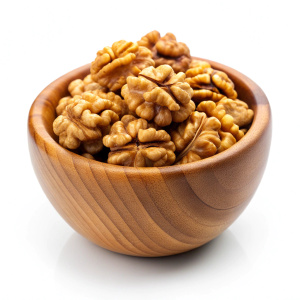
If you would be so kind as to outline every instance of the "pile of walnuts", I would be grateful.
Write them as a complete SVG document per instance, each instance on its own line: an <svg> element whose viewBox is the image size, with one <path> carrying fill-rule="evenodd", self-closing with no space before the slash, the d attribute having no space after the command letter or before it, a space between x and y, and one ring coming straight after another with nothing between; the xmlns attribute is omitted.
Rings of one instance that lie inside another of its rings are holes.
<svg viewBox="0 0 300 300"><path fill-rule="evenodd" d="M60 99L56 109L57 117L53 124L54 133L58 136L60 145L86 157L117 165L141 167L156 167L193 162L212 156L229 148L244 136L251 124L253 117L253 112L244 101L239 100L234 84L225 72L213 69L207 61L193 59L186 44L177 41L173 33L167 33L163 38L158 31L152 31L135 43L122 40L114 43L111 47L106 47L99 51L95 60L91 63L90 74L84 78L72 81L68 87L70 95Z"/></svg>

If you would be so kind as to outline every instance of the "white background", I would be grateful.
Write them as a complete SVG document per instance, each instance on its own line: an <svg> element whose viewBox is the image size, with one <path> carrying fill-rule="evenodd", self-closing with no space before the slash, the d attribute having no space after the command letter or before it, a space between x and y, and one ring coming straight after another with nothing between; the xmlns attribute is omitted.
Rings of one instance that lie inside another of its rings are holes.
<svg viewBox="0 0 300 300"><path fill-rule="evenodd" d="M1 280L0 299L122 299L300 299L300 251L299 240L300 218L299 133L300 117L300 60L299 31L300 27L298 1L154 1L26 1L2 1L0 5L0 23L1 141L0 154L1 185L0 228L1 232L0 265ZM94 60L97 51L121 39L136 41L154 28L163 35L167 32L173 32L179 41L186 42L193 55L217 61L230 66L245 74L261 86L270 101L273 117L273 131L272 146L266 171L259 187L249 206L234 224L218 238L199 249L173 257L148 259L130 257L113 253L92 244L73 231L55 211L41 189L31 166L27 144L27 118L29 109L34 99L43 88L58 77L71 70Z"/></svg>

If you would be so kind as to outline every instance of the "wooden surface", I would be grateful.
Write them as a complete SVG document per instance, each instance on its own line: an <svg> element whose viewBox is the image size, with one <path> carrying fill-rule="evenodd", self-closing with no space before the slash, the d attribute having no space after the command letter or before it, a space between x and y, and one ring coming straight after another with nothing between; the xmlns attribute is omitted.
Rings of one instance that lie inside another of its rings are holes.
<svg viewBox="0 0 300 300"><path fill-rule="evenodd" d="M66 150L59 145L52 129L52 124L55 117L55 108L59 99L67 94L67 86L70 81L83 77L89 73L89 64L77 69L56 80L41 92L31 107L28 120L28 140L32 163L38 179L46 195L60 215L79 233L102 247L120 253L137 256L164 256L184 252L203 245L220 234L238 217L248 204L256 190L265 169L271 140L271 115L268 101L261 89L251 80L237 71L215 62L210 62L214 68L225 71L235 83L239 98L247 102L255 113L254 121L247 135L231 148L210 158L184 165L158 168L139 168L116 166L90 160Z"/></svg>

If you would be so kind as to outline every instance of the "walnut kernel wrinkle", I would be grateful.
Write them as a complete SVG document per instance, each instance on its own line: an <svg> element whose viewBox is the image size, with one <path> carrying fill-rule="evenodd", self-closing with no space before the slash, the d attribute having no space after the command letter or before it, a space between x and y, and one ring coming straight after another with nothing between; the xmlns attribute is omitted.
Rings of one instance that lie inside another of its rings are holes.
<svg viewBox="0 0 300 300"><path fill-rule="evenodd" d="M188 68L192 59L191 60L190 51L186 44L177 41L175 35L171 33L167 33L163 38L158 31L152 31L141 38L138 44L146 47L152 51L153 58L155 62L155 67L162 65L168 64L173 68L176 73L181 72L185 72Z"/></svg>
<svg viewBox="0 0 300 300"><path fill-rule="evenodd" d="M53 130L56 135L59 136L59 143L64 147L70 149L77 149L81 145L86 152L92 154L99 152L103 148L102 137L107 131L111 124L119 120L118 114L113 111L117 105L110 100L102 99L91 93L87 92L79 96L73 98L63 111L54 121L53 126Z"/></svg>
<svg viewBox="0 0 300 300"><path fill-rule="evenodd" d="M118 95L112 92L105 93L100 89L96 89L91 91L91 93L92 93L103 99L106 99L111 101L116 104L114 107L114 111L121 117L129 113L127 104L124 99L123 99Z"/></svg>
<svg viewBox="0 0 300 300"><path fill-rule="evenodd" d="M119 121L113 124L111 128L110 133L103 138L103 142L105 146L110 148L110 152L108 156L108 163L125 166L146 167L157 167L170 165L174 162L176 157L174 153L175 149L175 145L171 140L170 135L164 130L156 130L155 128L151 128L146 120L142 119L137 119L130 115L126 115Z"/></svg>
<svg viewBox="0 0 300 300"><path fill-rule="evenodd" d="M211 65L206 61L198 59L193 59L190 64L189 67L189 68L186 72L187 77L192 77L203 72L203 70L207 68L211 68Z"/></svg>
<svg viewBox="0 0 300 300"><path fill-rule="evenodd" d="M122 40L117 42L113 43L112 47L106 47L102 50L98 51L96 59L91 63L91 75L93 80L103 86L109 88L113 92L120 90L125 83L128 76L137 76L141 70L150 66L154 66L154 62L152 59L152 54L150 50L145 47L140 46L136 43L135 43Z"/></svg>
<svg viewBox="0 0 300 300"><path fill-rule="evenodd" d="M176 75L171 66L163 65L156 68L152 67L145 68L137 77L131 76L127 78L127 84L122 88L121 93L128 105L129 109L134 112L140 117L153 122L162 127L170 125L172 121L175 122L181 122L188 118L191 112L195 110L195 105L191 98L193 94L193 91L185 81L184 83L185 75L182 71Z"/></svg>
<svg viewBox="0 0 300 300"><path fill-rule="evenodd" d="M211 156L217 153L218 149L221 145L221 141L218 132L221 128L221 124L218 119L214 117L208 118L205 113L193 112L187 120L171 131L172 140L176 147L176 151L179 152L177 159L177 164L187 163L200 160Z"/></svg>
<svg viewBox="0 0 300 300"><path fill-rule="evenodd" d="M219 134L221 141L221 145L219 147L217 152L219 153L224 151L228 149L236 143L236 140L234 136L229 132L225 132L221 130L219 130Z"/></svg>
<svg viewBox="0 0 300 300"><path fill-rule="evenodd" d="M208 63L201 61L197 61L195 60L190 64L190 68L186 72L186 80L194 90L193 101L198 102L205 100L210 100L216 102L220 100L225 96L232 99L237 99L237 93L234 88L234 84L225 72L214 70Z"/></svg>
<svg viewBox="0 0 300 300"><path fill-rule="evenodd" d="M150 32L141 38L141 40L137 42L139 46L143 46L147 48L152 52L154 58L156 56L157 52L156 48L155 46L157 42L158 42L161 37L159 32L155 30Z"/></svg>
<svg viewBox="0 0 300 300"><path fill-rule="evenodd" d="M252 121L254 114L253 110L249 109L248 104L243 101L237 99L235 100L230 99L226 98L224 98L218 102L217 105L216 109L219 113L224 114L228 114L232 116L233 118L234 123L241 127L249 125Z"/></svg>
<svg viewBox="0 0 300 300"><path fill-rule="evenodd" d="M235 138L237 141L241 139L244 135L244 133L235 122L233 116L229 114L227 114L225 110L221 107L221 109L217 108L218 102L216 103L212 101L201 101L197 107L197 111L204 112L207 116L211 117L215 117L220 121L222 126L222 130L226 132L230 132Z"/></svg>
<svg viewBox="0 0 300 300"><path fill-rule="evenodd" d="M104 92L108 91L107 90L107 88L101 86L97 83L92 80L91 75L92 74L88 74L83 80L79 79L73 80L68 86L68 90L72 97L73 97L76 95L80 95L85 92L88 91L98 90Z"/></svg>
<svg viewBox="0 0 300 300"><path fill-rule="evenodd" d="M67 105L68 105L74 102L75 101L75 97L79 98L81 98L77 96L79 95L77 95L72 98L71 96L67 96L60 99L56 108L56 112L57 116L61 115L65 109Z"/></svg>

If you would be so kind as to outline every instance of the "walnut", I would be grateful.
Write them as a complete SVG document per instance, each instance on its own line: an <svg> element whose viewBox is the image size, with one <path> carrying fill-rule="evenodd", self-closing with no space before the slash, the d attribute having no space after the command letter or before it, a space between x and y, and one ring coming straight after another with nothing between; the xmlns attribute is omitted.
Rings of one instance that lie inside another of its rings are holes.
<svg viewBox="0 0 300 300"><path fill-rule="evenodd" d="M88 91L99 90L103 92L107 92L107 88L101 86L97 83L93 81L90 74L83 79L84 80L78 79L74 80L69 84L68 89L68 90L72 97L73 97L76 95L80 95L85 92Z"/></svg>
<svg viewBox="0 0 300 300"><path fill-rule="evenodd" d="M177 164L181 164L199 160L209 157L217 153L218 149L221 145L221 141L218 132L220 130L221 124L219 120L213 117L207 118L206 113L193 112L187 120L183 123L179 124L177 128L171 130L171 134L172 140L176 146L176 150L179 154L177 158Z"/></svg>
<svg viewBox="0 0 300 300"><path fill-rule="evenodd" d="M227 149L231 147L232 145L236 143L236 140L232 134L228 132L225 132L221 130L219 130L219 135L221 139L221 144L218 149L218 153L222 152Z"/></svg>
<svg viewBox="0 0 300 300"><path fill-rule="evenodd" d="M57 116L61 115L65 109L67 105L71 104L72 103L77 99L80 99L80 96L76 95L72 98L71 96L67 96L60 99L56 108L56 110Z"/></svg>
<svg viewBox="0 0 300 300"><path fill-rule="evenodd" d="M199 69L203 70L207 68L211 68L211 65L206 61L198 59L193 59L190 64L186 74L190 74L188 73L191 72L200 72L196 70ZM190 76L186 75L189 77L192 77L198 74L200 73L198 73L192 76Z"/></svg>
<svg viewBox="0 0 300 300"><path fill-rule="evenodd" d="M98 51L96 59L91 63L91 74L94 81L114 92L120 90L125 83L128 76L137 76L141 70L150 66L154 66L154 62L152 59L152 54L150 50L145 47L140 46L136 43L129 42L122 40L113 44L112 47L106 47L102 50Z"/></svg>
<svg viewBox="0 0 300 300"><path fill-rule="evenodd" d="M217 110L219 114L224 114L222 115L228 114L232 116L235 124L236 124L240 127L242 127L250 124L252 121L254 114L253 110L249 109L248 104L243 101L237 99L235 100L230 99L226 98L221 99L217 104L216 110Z"/></svg>
<svg viewBox="0 0 300 300"><path fill-rule="evenodd" d="M141 38L141 40L137 42L139 46L142 46L148 48L152 53L154 58L157 54L157 51L155 46L158 41L159 41L161 37L159 32L155 30L151 32L150 32Z"/></svg>
<svg viewBox="0 0 300 300"><path fill-rule="evenodd" d="M229 114L227 114L222 105L218 109L218 104L219 102L216 103L212 101L201 101L197 107L198 112L199 111L204 112L210 117L215 117L221 122L222 126L222 130L226 132L230 132L235 138L237 141L241 139L244 135L244 133L235 122L233 116Z"/></svg>
<svg viewBox="0 0 300 300"><path fill-rule="evenodd" d="M248 128L242 128L241 131L245 134L248 132Z"/></svg>
<svg viewBox="0 0 300 300"><path fill-rule="evenodd" d="M56 118L53 123L53 130L56 135L59 136L59 143L64 147L70 149L77 149L81 145L85 152L92 154L99 152L103 147L102 136L108 132L110 125L119 120L119 115L113 110L116 110L116 104L109 100L103 99L89 92L86 92L81 95L76 96L71 99L70 103L66 105L61 115Z"/></svg>
<svg viewBox="0 0 300 300"><path fill-rule="evenodd" d="M202 61L194 61L190 64L190 68L186 72L186 80L194 90L193 101L198 102L205 100L211 100L216 102L220 100L225 96L233 99L237 99L237 93L234 89L234 85L226 73L214 69L210 67L209 63Z"/></svg>
<svg viewBox="0 0 300 300"><path fill-rule="evenodd" d="M125 100L123 99L118 95L112 92L110 92L106 93L99 89L97 89L90 92L92 93L103 99L106 99L111 101L116 104L114 111L121 117L128 113L128 106Z"/></svg>
<svg viewBox="0 0 300 300"><path fill-rule="evenodd" d="M124 99L112 92L106 93L104 92L100 89L96 89L89 92L84 92L83 94L79 95L75 95L73 98L69 96L64 97L60 99L58 104L56 108L56 112L58 116L62 114L66 107L68 105L81 99L84 97L87 99L97 99L92 97L87 97L87 95L92 94L96 95L100 98L105 99L112 101L115 105L113 105L112 110L116 113L121 117L126 114L128 113L128 107Z"/></svg>
<svg viewBox="0 0 300 300"><path fill-rule="evenodd" d="M234 88L234 84L225 72L220 71L212 69L213 68L209 68L205 70L211 75L212 81L218 89L222 91L228 98L235 99L237 98L237 93Z"/></svg>
<svg viewBox="0 0 300 300"><path fill-rule="evenodd" d="M69 83L68 90L72 97L74 97L76 95L81 95L84 91L84 84L82 80L80 79L75 79L77 80L73 80L70 84Z"/></svg>
<svg viewBox="0 0 300 300"><path fill-rule="evenodd" d="M98 90L102 92L108 92L108 88L100 85L100 84L96 82L92 79L92 75L90 74L83 79L84 87L84 91L91 91Z"/></svg>
<svg viewBox="0 0 300 300"><path fill-rule="evenodd" d="M184 82L185 74L182 72L175 74L171 66L163 65L156 68L152 67L145 68L139 75L138 77L131 76L127 78L127 84L122 88L121 93L128 105L129 109L134 112L140 117L153 122L162 127L170 125L172 121L175 122L182 122L187 119L190 114L195 110L195 104L191 99L193 92L188 83Z"/></svg>
<svg viewBox="0 0 300 300"><path fill-rule="evenodd" d="M89 153L83 153L82 156L89 159L95 160L95 158Z"/></svg>
<svg viewBox="0 0 300 300"><path fill-rule="evenodd" d="M211 68L211 65L207 62L202 60L194 59L190 62L189 69L185 72L187 79L186 77L186 81L190 81L195 83L196 85L196 80L192 80L194 76L195 78L197 75L204 74L204 70L208 69L206 68ZM203 77L203 84L209 84L210 82L210 77L206 75L201 77Z"/></svg>
<svg viewBox="0 0 300 300"><path fill-rule="evenodd" d="M144 46L151 50L156 67L166 64L170 65L176 73L181 72L185 72L188 68L191 61L190 51L186 44L181 42L177 42L176 37L171 33L167 33L164 37L160 37L160 33L157 31L153 31L142 37L138 43L140 46Z"/></svg>
<svg viewBox="0 0 300 300"><path fill-rule="evenodd" d="M171 140L170 135L164 130L156 130L155 128L151 128L145 119L137 119L133 116L129 115L125 115L121 120L113 124L111 128L110 133L103 138L103 142L105 146L110 148L110 152L108 156L108 163L125 166L146 167L157 167L170 165L174 162L176 157L174 153L175 149L175 145Z"/></svg>

